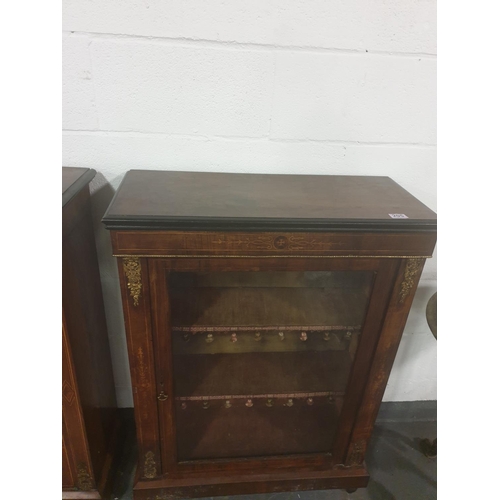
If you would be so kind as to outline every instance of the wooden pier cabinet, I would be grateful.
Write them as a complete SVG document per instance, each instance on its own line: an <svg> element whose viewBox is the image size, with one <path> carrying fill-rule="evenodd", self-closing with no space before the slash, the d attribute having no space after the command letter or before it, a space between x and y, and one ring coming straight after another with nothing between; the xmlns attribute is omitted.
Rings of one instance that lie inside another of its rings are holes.
<svg viewBox="0 0 500 500"><path fill-rule="evenodd" d="M117 427L115 391L101 286L91 214L89 184L97 172L88 168L64 167L62 173L62 366L62 499L96 499L107 498L112 486Z"/></svg>
<svg viewBox="0 0 500 500"><path fill-rule="evenodd" d="M147 500L335 488L355 489L366 486L369 478L363 459L425 260L432 255L436 239L436 214L387 177L230 174L132 170L128 172L102 221L111 232L114 255L118 259L133 388L139 456L134 499Z"/></svg>

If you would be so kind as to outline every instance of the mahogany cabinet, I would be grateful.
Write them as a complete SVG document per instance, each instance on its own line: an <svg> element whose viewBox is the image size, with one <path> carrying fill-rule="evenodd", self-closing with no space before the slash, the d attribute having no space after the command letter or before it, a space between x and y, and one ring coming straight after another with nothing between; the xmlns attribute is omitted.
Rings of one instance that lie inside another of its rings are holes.
<svg viewBox="0 0 500 500"><path fill-rule="evenodd" d="M425 259L431 256L436 242L436 214L387 177L316 176L199 173L132 170L128 172L102 220L111 233L114 254L118 260L133 388L139 455L134 499L148 500L297 490L365 487L369 478L363 459Z"/></svg>
<svg viewBox="0 0 500 500"><path fill-rule="evenodd" d="M96 174L92 169L64 167L62 171L62 402L62 499L99 499L105 497L111 485L111 467L114 456L113 450L116 427L116 408L115 393L101 287L90 207L89 183Z"/></svg>

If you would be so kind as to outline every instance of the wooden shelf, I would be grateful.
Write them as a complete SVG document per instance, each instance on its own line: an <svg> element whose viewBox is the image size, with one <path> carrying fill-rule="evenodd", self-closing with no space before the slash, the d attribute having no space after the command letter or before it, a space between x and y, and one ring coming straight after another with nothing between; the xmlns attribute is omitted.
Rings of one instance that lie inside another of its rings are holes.
<svg viewBox="0 0 500 500"><path fill-rule="evenodd" d="M272 331L263 330L253 331L223 332L210 330L206 333L195 333L197 334L179 332L174 330L172 337L173 352L177 355L226 353L233 354L247 352L279 352L302 351L348 350L354 355L359 335L359 331L338 331L329 329L325 331L312 331L306 328L293 331L274 328ZM303 335L305 332L305 340L300 340Z"/></svg>
<svg viewBox="0 0 500 500"><path fill-rule="evenodd" d="M261 352L228 354L186 355L174 356L175 397L195 397L258 394L274 394L324 392L344 393L349 375L351 361L348 351L322 351Z"/></svg>

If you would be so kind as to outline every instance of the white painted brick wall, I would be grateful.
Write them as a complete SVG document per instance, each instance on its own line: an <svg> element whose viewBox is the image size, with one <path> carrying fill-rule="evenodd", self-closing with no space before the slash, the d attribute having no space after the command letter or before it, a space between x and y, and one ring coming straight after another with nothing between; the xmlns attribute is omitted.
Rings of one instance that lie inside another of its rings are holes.
<svg viewBox="0 0 500 500"><path fill-rule="evenodd" d="M120 406L132 406L132 399L116 267L107 233L98 222L125 172L132 168L240 172L368 175L388 175L436 211L436 0L343 1L339 0L261 0L249 1L179 0L65 0L63 8L63 165L95 168L99 173L92 185L94 215L116 385ZM427 262L384 399L395 400L436 399L436 344L425 322L425 304L436 288L436 258Z"/></svg>
<svg viewBox="0 0 500 500"><path fill-rule="evenodd" d="M396 58L388 55L299 52L280 52L276 56L276 71L271 132L271 138L354 141L358 142L434 144L436 135L435 119L436 77L436 60L427 58L403 57Z"/></svg>
<svg viewBox="0 0 500 500"><path fill-rule="evenodd" d="M415 53L436 54L436 2L432 0L389 0L374 2L367 0L252 0L230 0L224 1L202 0L138 0L134 1L112 0L97 2L93 0L65 0L63 7L63 29L70 31L76 31L177 39L202 40L287 46L301 46L352 50L386 51L400 53Z"/></svg>
<svg viewBox="0 0 500 500"><path fill-rule="evenodd" d="M100 113L100 126L105 130L152 132L167 134L181 134L256 137L266 137L269 132L269 111L271 107L274 61L272 51L225 49L139 40L105 40L94 40L90 48L95 74L96 103Z"/></svg>
<svg viewBox="0 0 500 500"><path fill-rule="evenodd" d="M81 129L94 130L98 129L97 113L94 100L94 84L92 80L92 75L89 48L90 38L81 36L76 37L63 34L62 47L62 56L64 63L62 69L62 98L63 114L62 121L63 129Z"/></svg>

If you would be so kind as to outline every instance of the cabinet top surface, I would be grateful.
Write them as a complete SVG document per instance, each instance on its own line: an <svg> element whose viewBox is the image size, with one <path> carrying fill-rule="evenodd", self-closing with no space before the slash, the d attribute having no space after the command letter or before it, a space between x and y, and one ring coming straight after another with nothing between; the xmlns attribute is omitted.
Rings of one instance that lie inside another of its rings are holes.
<svg viewBox="0 0 500 500"><path fill-rule="evenodd" d="M93 169L73 167L62 167L62 193L63 207L83 188L92 180L96 173Z"/></svg>
<svg viewBox="0 0 500 500"><path fill-rule="evenodd" d="M419 230L436 231L436 214L388 177L249 174L182 172L130 170L125 176L103 219L107 229L146 229L151 228L189 230L340 230Z"/></svg>

